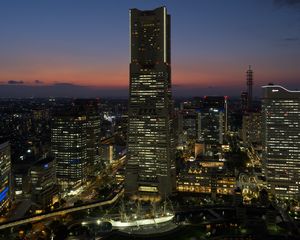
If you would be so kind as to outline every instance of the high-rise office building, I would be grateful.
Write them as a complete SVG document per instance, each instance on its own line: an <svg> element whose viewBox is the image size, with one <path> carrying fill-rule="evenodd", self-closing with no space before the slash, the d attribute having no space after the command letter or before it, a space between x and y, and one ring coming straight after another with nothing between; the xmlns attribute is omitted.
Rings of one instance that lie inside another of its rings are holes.
<svg viewBox="0 0 300 240"><path fill-rule="evenodd" d="M183 102L181 105L181 110L178 115L179 142L186 140L194 140L198 141L200 140L210 144L222 144L224 135L227 132L228 124L227 96L206 96L203 98L199 98L201 97L194 98L192 102Z"/></svg>
<svg viewBox="0 0 300 240"><path fill-rule="evenodd" d="M86 128L87 160L87 170L89 176L93 176L97 173L96 169L97 170L101 169L103 163L100 162L99 148L100 142L100 116L98 112L99 99L77 99L74 101L75 107L79 108L78 110L82 112L86 117Z"/></svg>
<svg viewBox="0 0 300 240"><path fill-rule="evenodd" d="M243 91L241 94L240 99L240 103L241 109L244 113L247 109L247 107L248 101L247 103L248 99L248 93Z"/></svg>
<svg viewBox="0 0 300 240"><path fill-rule="evenodd" d="M261 145L262 134L261 133L261 112L248 112L243 115L242 124L242 138L244 143L250 145L255 144Z"/></svg>
<svg viewBox="0 0 300 240"><path fill-rule="evenodd" d="M59 185L61 191L66 192L84 183L87 177L87 145L86 126L87 116L74 108L69 109L71 110L59 110L54 115L52 130L51 135L52 150L55 156L57 165L56 170Z"/></svg>
<svg viewBox="0 0 300 240"><path fill-rule="evenodd" d="M127 195L133 197L153 199L154 200L163 198L171 194L175 187L175 171L173 151L174 141L172 130L172 110L171 87L170 44L170 15L168 15L166 7L162 7L149 11L143 11L136 9L130 9L130 50L131 54L130 61L130 88L129 111L128 146L128 160L126 168L125 191Z"/></svg>
<svg viewBox="0 0 300 240"><path fill-rule="evenodd" d="M251 66L249 66L249 68L246 73L247 83L246 81L247 87L247 109L249 112L252 108L252 96L253 80L253 69L252 71Z"/></svg>
<svg viewBox="0 0 300 240"><path fill-rule="evenodd" d="M224 127L223 125L224 117L224 113L221 111L215 108L207 108L209 109L205 109L205 111L201 112L201 120L200 127L201 137L204 141L205 143L210 144L222 144L223 142Z"/></svg>
<svg viewBox="0 0 300 240"><path fill-rule="evenodd" d="M0 143L0 212L2 212L9 203L11 199L12 186L11 185L11 159L10 146L8 142L3 142L5 143Z"/></svg>
<svg viewBox="0 0 300 240"><path fill-rule="evenodd" d="M217 143L222 144L224 135L227 131L227 125L228 120L227 115L227 96L205 96L203 102L203 106L200 110L200 130L202 139L207 143Z"/></svg>
<svg viewBox="0 0 300 240"><path fill-rule="evenodd" d="M200 113L196 111L193 109L189 109L187 110L183 110L179 112L178 120L178 124L180 135L182 139L191 140L195 140L193 141L199 140L201 135L200 128Z"/></svg>
<svg viewBox="0 0 300 240"><path fill-rule="evenodd" d="M263 145L263 159L264 169L267 181L268 187L272 193L281 198L292 198L300 196L300 140L300 91L291 91L277 85L269 85L263 87L262 112Z"/></svg>
<svg viewBox="0 0 300 240"><path fill-rule="evenodd" d="M100 170L101 169L102 169L103 164L100 160L99 148L100 146L100 116L91 112L88 112L86 117L87 117L86 129L87 137L87 159L88 175L91 176L95 176L97 172L96 169Z"/></svg>
<svg viewBox="0 0 300 240"><path fill-rule="evenodd" d="M38 161L31 167L29 172L30 176L31 193L32 201L39 205L41 210L44 210L51 205L56 201L58 201L58 188L56 174L56 165L54 157L48 156L43 158Z"/></svg>

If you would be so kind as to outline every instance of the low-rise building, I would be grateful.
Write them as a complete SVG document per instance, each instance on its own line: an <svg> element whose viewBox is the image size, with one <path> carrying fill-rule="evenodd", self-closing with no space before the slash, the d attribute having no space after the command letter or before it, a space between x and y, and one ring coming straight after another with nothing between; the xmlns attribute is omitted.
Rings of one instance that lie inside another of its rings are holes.
<svg viewBox="0 0 300 240"><path fill-rule="evenodd" d="M224 162L216 159L211 158L207 158L203 160L197 160L186 164L185 168L181 170L177 178L177 190L180 192L203 193L215 195L217 194L224 195L233 195L236 187L236 177L226 172L224 168Z"/></svg>

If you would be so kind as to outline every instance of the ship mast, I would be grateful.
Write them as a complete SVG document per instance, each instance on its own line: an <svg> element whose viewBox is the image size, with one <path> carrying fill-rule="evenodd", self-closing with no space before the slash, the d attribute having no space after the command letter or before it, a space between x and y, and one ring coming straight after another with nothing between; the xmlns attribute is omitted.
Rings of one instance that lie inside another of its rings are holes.
<svg viewBox="0 0 300 240"><path fill-rule="evenodd" d="M163 209L163 215L166 215L166 211L167 203L165 199Z"/></svg>
<svg viewBox="0 0 300 240"><path fill-rule="evenodd" d="M152 203L152 213L154 219L156 215L156 205L155 201L153 202Z"/></svg>
<svg viewBox="0 0 300 240"><path fill-rule="evenodd" d="M120 211L121 221L128 221L128 217L127 216L125 207L124 200L122 199L120 207Z"/></svg>
<svg viewBox="0 0 300 240"><path fill-rule="evenodd" d="M139 218L141 214L141 205L140 200L138 200L137 207L136 215L138 219Z"/></svg>

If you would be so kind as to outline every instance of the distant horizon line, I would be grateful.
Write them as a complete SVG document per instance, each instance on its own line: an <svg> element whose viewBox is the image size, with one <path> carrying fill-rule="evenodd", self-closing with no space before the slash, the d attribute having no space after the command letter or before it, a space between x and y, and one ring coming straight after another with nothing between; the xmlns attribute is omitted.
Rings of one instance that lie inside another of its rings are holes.
<svg viewBox="0 0 300 240"><path fill-rule="evenodd" d="M53 99L97 99L102 100L100 99L111 100L117 99L120 100L129 100L129 95L128 98L121 96L123 97L58 97L50 96L48 97L0 97L0 101L5 100L21 100L40 99L46 100ZM220 95L199 95L197 96L181 96L171 97L174 99L180 99L193 100L191 99L200 97L203 98L207 96L208 97L220 97L224 96L228 97L229 101L231 99L237 100L241 98L240 96ZM260 100L260 97L256 97L258 96L254 97L254 100Z"/></svg>
<svg viewBox="0 0 300 240"><path fill-rule="evenodd" d="M8 86L23 87L38 87L36 88L43 87L72 87L93 88L99 88L97 89L106 88L124 89L129 89L129 84L127 85L88 85L68 82L46 83L31 83L29 84L21 82L1 82L0 80L0 87ZM240 91L242 91L246 90L246 84L240 83L242 84L224 85L219 84L213 85L189 84L173 83L172 85L172 89L177 88L201 88L205 89L206 88L221 88L225 87L228 88L245 87L245 89ZM284 85L279 83L273 82L269 82L271 83L254 84L253 87L260 88L270 85L276 85L284 87ZM11 81L19 81L17 80L8 80Z"/></svg>
<svg viewBox="0 0 300 240"><path fill-rule="evenodd" d="M109 86L94 86L82 85L64 82L49 85L37 83L29 85L25 84L20 80L11 80L11 83L0 84L0 98L14 98L18 99L27 98L47 98L51 97L60 98L95 98L99 97L104 98L110 98L125 99L129 97L129 85ZM203 86L194 84L178 84L174 83L172 86L172 92L173 98L190 98L194 96L230 96L238 99L242 92L246 92L246 84L224 85L207 85ZM254 97L259 99L262 95L262 87L269 83L265 83L260 85L255 84L253 87ZM282 82L275 81L274 84L279 85L291 90L295 90L299 89L298 84L285 84Z"/></svg>

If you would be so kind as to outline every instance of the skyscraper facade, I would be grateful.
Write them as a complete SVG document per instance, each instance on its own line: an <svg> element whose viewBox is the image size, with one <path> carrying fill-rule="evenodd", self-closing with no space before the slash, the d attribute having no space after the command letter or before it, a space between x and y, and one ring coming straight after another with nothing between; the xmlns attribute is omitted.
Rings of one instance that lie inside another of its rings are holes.
<svg viewBox="0 0 300 240"><path fill-rule="evenodd" d="M242 112L248 111L247 110L248 101L247 103L248 100L248 93L244 91L241 93L240 99L240 103Z"/></svg>
<svg viewBox="0 0 300 240"><path fill-rule="evenodd" d="M253 80L253 69L252 71L251 66L249 66L249 68L246 73L247 79L247 83L246 81L247 85L247 109L249 112L252 108L252 96Z"/></svg>
<svg viewBox="0 0 300 240"><path fill-rule="evenodd" d="M228 124L227 96L206 96L203 98L199 98L201 97L194 98L192 102L184 102L181 106L181 110L178 117L179 142L183 142L185 139L190 140L203 141L209 144L222 144L224 135L227 132Z"/></svg>
<svg viewBox="0 0 300 240"><path fill-rule="evenodd" d="M56 165L55 160L52 156L48 156L43 158L36 162L31 167L29 171L30 178L31 192L31 197L32 201L39 205L39 207L42 211L48 207L58 200L58 188L56 174Z"/></svg>
<svg viewBox="0 0 300 240"><path fill-rule="evenodd" d="M190 141L188 140L193 140L195 141L200 139L200 133L201 135L200 128L200 113L197 112L193 109L189 109L187 110L182 110L179 114L178 118L179 124L179 130L181 134L181 138Z"/></svg>
<svg viewBox="0 0 300 240"><path fill-rule="evenodd" d="M160 199L171 194L175 186L175 171L173 151L174 142L172 131L172 109L171 88L170 43L170 18L165 7L161 7L150 11L143 11L136 9L130 9L130 16L130 93L129 106L128 153L127 151L128 160L126 168L125 191L131 197L155 199Z"/></svg>
<svg viewBox="0 0 300 240"><path fill-rule="evenodd" d="M261 112L248 112L243 115L242 124L242 138L244 143L249 145L250 147L252 144L257 145L261 145L261 141L262 137L261 132Z"/></svg>
<svg viewBox="0 0 300 240"><path fill-rule="evenodd" d="M100 116L98 110L99 100L95 99L76 99L74 102L76 108L80 111L86 116L86 129L87 161L87 172L89 177L97 174L97 170L101 169L103 163L100 162L99 150L100 140Z"/></svg>
<svg viewBox="0 0 300 240"><path fill-rule="evenodd" d="M300 194L300 112L300 91L291 91L277 85L269 85L263 87L262 117L263 141L263 159L264 169L267 181L268 187L272 193L281 198L299 198Z"/></svg>
<svg viewBox="0 0 300 240"><path fill-rule="evenodd" d="M2 212L7 206L11 200L12 185L11 182L11 157L10 146L8 142L1 143L0 141L0 212Z"/></svg>
<svg viewBox="0 0 300 240"><path fill-rule="evenodd" d="M228 120L227 115L227 96L205 96L203 102L203 106L200 112L201 116L200 117L201 121L200 126L201 138L207 143L217 143L222 144L224 135L227 131L227 124Z"/></svg>
<svg viewBox="0 0 300 240"><path fill-rule="evenodd" d="M54 116L51 135L52 150L55 156L57 165L56 171L59 187L62 192L67 192L79 186L85 182L87 177L87 150L86 123L87 119L86 115L75 109L65 110L66 109L55 112Z"/></svg>

